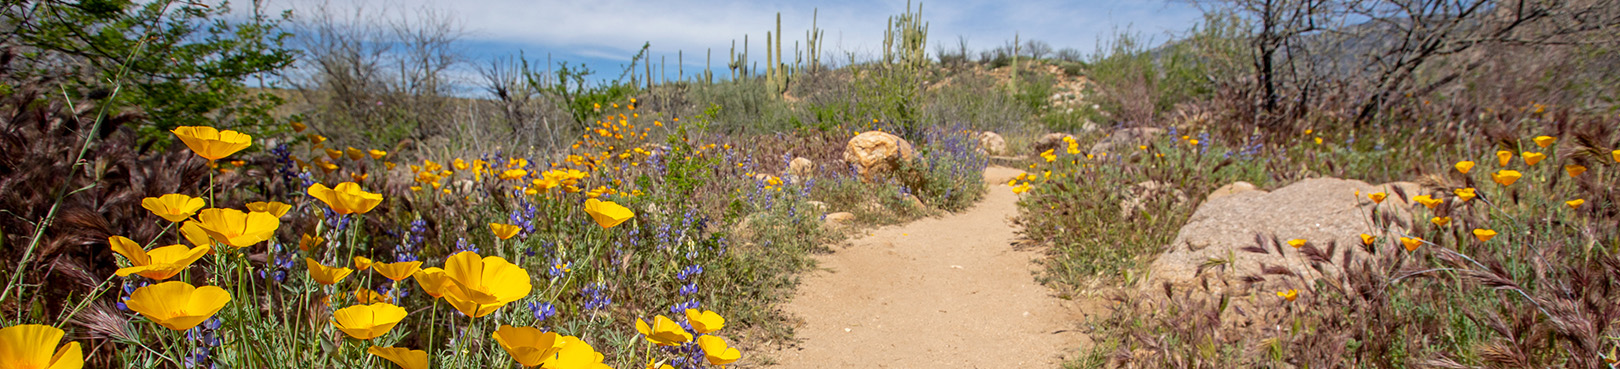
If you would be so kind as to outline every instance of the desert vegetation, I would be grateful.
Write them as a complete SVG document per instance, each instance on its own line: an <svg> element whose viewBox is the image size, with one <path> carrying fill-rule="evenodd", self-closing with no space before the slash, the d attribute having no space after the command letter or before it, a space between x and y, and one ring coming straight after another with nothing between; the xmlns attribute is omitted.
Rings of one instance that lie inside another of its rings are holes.
<svg viewBox="0 0 1620 369"><path fill-rule="evenodd" d="M462 20L432 9L264 12L260 4L100 1L9 1L0 10L0 280L0 367L620 367L684 368L770 365L770 344L793 340L796 319L780 309L826 247L879 227L973 209L991 187L1008 186L1017 196L1019 246L1043 250L1037 278L1060 299L1106 301L1107 313L1080 322L1090 343L1064 355L1072 367L1610 367L1615 361L1620 232L1616 49L1620 5L1609 1L1211 1L1197 26L1170 36L1120 31L1089 53L1019 36L988 48L932 36L920 5L886 19L881 51L869 56L824 48L825 29L783 30L779 14L765 50L743 48L679 51L674 74L646 43L617 71L520 52L480 62L461 56ZM1299 193L1310 201L1266 203L1271 217L1227 209ZM1213 241L1200 227L1228 220L1240 242ZM985 183L990 165L1023 170L1009 182ZM1318 216L1346 221L1307 231L1293 223ZM714 67L688 71L681 59L700 55ZM471 81L451 77L457 68L475 70Z"/></svg>

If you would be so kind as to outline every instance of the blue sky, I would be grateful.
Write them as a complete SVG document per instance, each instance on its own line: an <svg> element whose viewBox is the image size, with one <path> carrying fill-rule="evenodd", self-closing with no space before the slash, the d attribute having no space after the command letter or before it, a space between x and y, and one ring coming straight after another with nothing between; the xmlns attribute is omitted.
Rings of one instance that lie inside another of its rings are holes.
<svg viewBox="0 0 1620 369"><path fill-rule="evenodd" d="M869 1L601 0L597 1L517 0L455 1L433 0L270 0L268 10L293 9L296 17L321 8L347 11L358 8L387 17L407 17L427 7L455 19L465 32L458 47L471 65L484 65L492 58L524 52L532 60L567 61L586 64L601 74L616 75L643 43L650 42L655 62L661 56L668 57L667 73L674 77L677 50L685 50L687 72L702 71L704 50L713 48L716 70L723 71L730 45L748 35L752 60L763 63L764 33L775 29L775 13L781 12L785 55L792 55L793 40L804 40L814 10L819 9L819 27L825 30L824 59L847 60L846 52L863 58L878 54L887 17L904 12L906 1ZM923 3L924 18L929 24L929 52L939 45L955 46L958 36L966 37L970 50L982 50L1007 43L1017 33L1024 39L1039 39L1058 49L1071 47L1090 54L1100 38L1128 28L1162 41L1171 32L1183 31L1202 18L1194 6L1182 0L1060 1L1047 0L1027 1L938 0Z"/></svg>

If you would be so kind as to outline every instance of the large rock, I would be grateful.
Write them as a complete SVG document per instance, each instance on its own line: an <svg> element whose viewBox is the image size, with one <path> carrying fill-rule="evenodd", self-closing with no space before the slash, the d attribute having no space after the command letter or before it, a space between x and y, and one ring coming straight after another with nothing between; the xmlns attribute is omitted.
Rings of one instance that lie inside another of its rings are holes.
<svg viewBox="0 0 1620 369"><path fill-rule="evenodd" d="M991 131L985 131L980 134L980 149L987 154L994 156L1002 156L1007 154L1007 147L1006 140L1000 135Z"/></svg>
<svg viewBox="0 0 1620 369"><path fill-rule="evenodd" d="M864 180L869 181L897 169L902 162L908 162L914 159L916 155L914 150L910 143L900 137L880 131L869 131L856 136L848 142L844 155L845 162L855 166L858 175Z"/></svg>
<svg viewBox="0 0 1620 369"><path fill-rule="evenodd" d="M1054 152L1060 152L1067 148L1067 140L1074 140L1073 136L1065 133L1049 133L1039 138L1033 146L1034 152L1037 154L1050 150L1054 150Z"/></svg>
<svg viewBox="0 0 1620 369"><path fill-rule="evenodd" d="M1167 283L1181 290L1192 289L1215 294L1239 295L1285 289L1285 285L1254 284L1244 279L1251 276L1265 276L1265 267L1284 268L1299 275L1314 276L1340 272L1336 266L1346 256L1359 260L1370 254L1362 248L1361 233L1379 234L1371 228L1368 215L1375 206L1380 213L1405 214L1410 205L1404 204L1392 189L1399 186L1408 196L1419 194L1420 186L1412 183L1400 182L1375 186L1360 181L1331 178L1319 178L1301 181L1270 192L1255 189L1253 185L1241 182L1222 187L1211 193L1180 230L1174 240L1151 265L1144 288L1157 290ZM1320 264L1321 269L1308 268L1312 263L1306 253L1314 249L1325 254L1331 246L1334 250L1327 257L1330 262ZM1280 256L1270 241L1274 237L1281 243L1295 238L1309 240L1309 246L1297 249L1283 245ZM1391 194L1378 206L1364 196L1375 191ZM1267 253L1244 251L1265 238Z"/></svg>
<svg viewBox="0 0 1620 369"><path fill-rule="evenodd" d="M1124 128L1116 130L1107 137L1094 144L1090 149L1088 153L1094 155L1111 152L1122 147L1131 149L1135 149L1138 146L1147 144L1152 140L1164 134L1165 130L1160 128L1142 127L1135 128Z"/></svg>

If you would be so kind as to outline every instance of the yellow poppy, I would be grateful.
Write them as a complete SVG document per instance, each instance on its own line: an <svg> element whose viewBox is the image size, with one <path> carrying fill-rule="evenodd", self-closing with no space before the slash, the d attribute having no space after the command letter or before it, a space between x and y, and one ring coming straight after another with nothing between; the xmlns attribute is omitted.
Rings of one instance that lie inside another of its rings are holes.
<svg viewBox="0 0 1620 369"><path fill-rule="evenodd" d="M407 262L383 263L376 263L372 265L377 272L387 278L394 281L399 281L410 277L420 269L421 261L405 261Z"/></svg>
<svg viewBox="0 0 1620 369"><path fill-rule="evenodd" d="M183 271L209 251L210 247L205 245L191 248L179 244L160 247L149 251L143 249L140 245L129 239L121 236L111 236L109 241L112 251L124 256L132 266L118 269L115 274L122 277L132 274L137 274L147 278L159 281L172 277Z"/></svg>
<svg viewBox="0 0 1620 369"><path fill-rule="evenodd" d="M402 369L429 369L431 366L431 362L426 351L420 350L412 350L407 348L370 346L367 350L368 353L372 354L394 363Z"/></svg>
<svg viewBox="0 0 1620 369"><path fill-rule="evenodd" d="M351 160L360 160L366 157L366 153L360 150L353 147L346 147L345 152Z"/></svg>
<svg viewBox="0 0 1620 369"><path fill-rule="evenodd" d="M344 153L339 150L327 148L325 152L328 157L334 160L340 159Z"/></svg>
<svg viewBox="0 0 1620 369"><path fill-rule="evenodd" d="M311 133L306 135L309 141L317 145L322 144L328 139L320 134Z"/></svg>
<svg viewBox="0 0 1620 369"><path fill-rule="evenodd" d="M355 305L340 309L332 313L332 322L335 327L351 337L361 340L373 339L387 333L408 315L404 308L389 303L377 303L368 305Z"/></svg>
<svg viewBox="0 0 1620 369"><path fill-rule="evenodd" d="M189 330L211 317L220 310L232 299L230 293L220 287L212 286L195 287L187 283L178 281L172 281L137 288L125 302L128 308L169 329L179 331Z"/></svg>
<svg viewBox="0 0 1620 369"><path fill-rule="evenodd" d="M30 324L23 324L0 329L0 368L81 369L84 364L82 349L79 343L71 341L59 348L57 347L66 333L62 330L48 325Z"/></svg>
<svg viewBox="0 0 1620 369"><path fill-rule="evenodd" d="M538 366L549 357L555 357L564 345L559 334L552 332L543 332L539 329L532 327L518 327L507 325L501 325L492 335L495 341L516 361L523 366L528 367Z"/></svg>
<svg viewBox="0 0 1620 369"><path fill-rule="evenodd" d="M1276 292L1277 295L1287 301L1291 302L1296 300L1298 295L1298 289L1290 289L1284 291Z"/></svg>
<svg viewBox="0 0 1620 369"><path fill-rule="evenodd" d="M196 198L181 194L168 194L158 197L147 197L142 200L142 206L154 214L171 222L180 222L190 217L206 206L206 201L201 198Z"/></svg>
<svg viewBox="0 0 1620 369"><path fill-rule="evenodd" d="M497 223L488 223L493 232L499 239L505 240L516 236L522 230L521 226Z"/></svg>
<svg viewBox="0 0 1620 369"><path fill-rule="evenodd" d="M1474 229L1472 232L1475 237L1481 242L1486 242L1493 238L1498 234L1496 231L1489 229Z"/></svg>
<svg viewBox="0 0 1620 369"><path fill-rule="evenodd" d="M723 317L712 311L699 311L695 309L686 309L685 312L689 325L698 333L705 334L719 330L724 327L725 321Z"/></svg>
<svg viewBox="0 0 1620 369"><path fill-rule="evenodd" d="M336 171L340 168L337 164L326 161L324 158L320 158L314 163L325 173L331 173Z"/></svg>
<svg viewBox="0 0 1620 369"><path fill-rule="evenodd" d="M600 369L611 369L601 363L604 358L602 354L594 350L592 346L575 336L561 336L562 346L555 355L547 357L540 365L541 368L577 368Z"/></svg>
<svg viewBox="0 0 1620 369"><path fill-rule="evenodd" d="M1458 161L1454 166L1457 171L1466 175L1475 165L1474 161Z"/></svg>
<svg viewBox="0 0 1620 369"><path fill-rule="evenodd" d="M1411 252L1416 250L1422 245L1424 241L1420 238L1416 238L1400 237L1401 242L1407 251Z"/></svg>
<svg viewBox="0 0 1620 369"><path fill-rule="evenodd" d="M312 185L307 189L307 193L325 203L335 212L339 214L366 213L370 211L383 200L382 194L366 192L357 184L353 182L343 182L332 188L329 188L323 184L317 183Z"/></svg>
<svg viewBox="0 0 1620 369"><path fill-rule="evenodd" d="M417 271L412 274L413 278L426 293L435 298L440 298L450 289L455 288L454 282L452 282L442 269L435 267L429 267Z"/></svg>
<svg viewBox="0 0 1620 369"><path fill-rule="evenodd" d="M684 330L679 324L662 315L657 315L654 319L653 325L649 326L643 319L638 318L635 326L638 332L644 336L649 342L663 346L675 346L692 340L692 335Z"/></svg>
<svg viewBox="0 0 1620 369"><path fill-rule="evenodd" d="M344 267L329 267L310 258L305 258L310 276L319 283L325 285L332 285L340 282L353 272L352 268Z"/></svg>
<svg viewBox="0 0 1620 369"><path fill-rule="evenodd" d="M1584 204L1585 200L1583 199L1576 199L1568 201L1564 203L1572 209L1577 209Z"/></svg>
<svg viewBox="0 0 1620 369"><path fill-rule="evenodd" d="M386 151L372 149L367 152L372 159L380 159L388 154Z"/></svg>
<svg viewBox="0 0 1620 369"><path fill-rule="evenodd" d="M354 256L352 259L355 270L364 271L369 269L373 263L371 259L361 256Z"/></svg>
<svg viewBox="0 0 1620 369"><path fill-rule="evenodd" d="M1620 149L1616 149L1611 152L1612 158L1613 158L1615 162L1620 163Z"/></svg>
<svg viewBox="0 0 1620 369"><path fill-rule="evenodd" d="M294 132L295 133L300 133L307 129L307 125L299 122L291 122L290 125Z"/></svg>
<svg viewBox="0 0 1620 369"><path fill-rule="evenodd" d="M1457 197L1461 201L1466 202L1477 196L1476 189L1471 187L1467 188L1462 188L1453 190L1453 192Z"/></svg>
<svg viewBox="0 0 1620 369"><path fill-rule="evenodd" d="M1299 248L1303 246L1308 242L1304 239L1292 239L1288 241L1287 240L1287 244L1294 248Z"/></svg>
<svg viewBox="0 0 1620 369"><path fill-rule="evenodd" d="M393 162L384 162L384 165L387 170L391 170L396 168L397 164Z"/></svg>
<svg viewBox="0 0 1620 369"><path fill-rule="evenodd" d="M595 199L587 199L584 204L585 210L602 228L612 228L634 217L634 212L627 208L610 201L602 201Z"/></svg>
<svg viewBox="0 0 1620 369"><path fill-rule="evenodd" d="M198 216L199 225L208 235L212 240L238 248L247 247L272 238L280 223L279 219L269 213L253 212L244 212L234 209L225 209L211 208L201 210Z"/></svg>
<svg viewBox="0 0 1620 369"><path fill-rule="evenodd" d="M369 178L369 173L350 173L352 181L357 182L362 182Z"/></svg>
<svg viewBox="0 0 1620 369"><path fill-rule="evenodd" d="M1494 181L1504 186L1510 186L1522 176L1519 171L1509 170L1501 170L1490 175Z"/></svg>
<svg viewBox="0 0 1620 369"><path fill-rule="evenodd" d="M1443 227L1451 221L1451 217L1433 217L1429 220L1437 226Z"/></svg>
<svg viewBox="0 0 1620 369"><path fill-rule="evenodd" d="M369 289L361 288L354 291L356 301L360 304L385 303L393 303L391 296L385 295Z"/></svg>
<svg viewBox="0 0 1620 369"><path fill-rule="evenodd" d="M1577 164L1570 164L1563 167L1571 178L1576 177L1585 172L1587 169L1585 166Z"/></svg>
<svg viewBox="0 0 1620 369"><path fill-rule="evenodd" d="M1050 163L1056 161L1056 156L1054 152L1055 149L1050 149L1041 153L1040 155L1046 162Z"/></svg>
<svg viewBox="0 0 1620 369"><path fill-rule="evenodd" d="M1413 201L1417 202L1421 204L1430 209L1434 209L1443 200L1435 199L1429 195L1420 195L1413 197Z"/></svg>
<svg viewBox="0 0 1620 369"><path fill-rule="evenodd" d="M1369 199L1376 203L1380 203L1387 198L1387 194L1383 192L1373 193L1368 195Z"/></svg>
<svg viewBox="0 0 1620 369"><path fill-rule="evenodd" d="M194 220L187 220L182 225L180 229L181 236L194 246L212 246L214 243L211 237L202 228L199 221Z"/></svg>
<svg viewBox="0 0 1620 369"><path fill-rule="evenodd" d="M1527 165L1533 165L1537 164L1541 160L1545 159L1546 155L1541 153L1535 152L1523 152L1522 155Z"/></svg>
<svg viewBox="0 0 1620 369"><path fill-rule="evenodd" d="M1363 233L1359 235L1360 238L1363 244L1369 246L1375 243L1376 238L1371 235Z"/></svg>
<svg viewBox="0 0 1620 369"><path fill-rule="evenodd" d="M1544 148L1548 147L1556 141L1556 137L1546 136L1544 135L1533 138L1533 140L1539 147Z"/></svg>
<svg viewBox="0 0 1620 369"><path fill-rule="evenodd" d="M313 248L318 246L326 240L322 237L318 236L312 236L308 234L301 234L298 246L301 251L308 252Z"/></svg>
<svg viewBox="0 0 1620 369"><path fill-rule="evenodd" d="M1499 160L1499 166L1507 166L1513 157L1513 153L1509 151L1503 150L1499 150L1496 154Z"/></svg>
<svg viewBox="0 0 1620 369"><path fill-rule="evenodd" d="M212 127L194 126L182 126L170 131L178 136L186 146L199 156L212 161L226 157L250 146L251 142L251 136L236 131L228 130L220 131Z"/></svg>
<svg viewBox="0 0 1620 369"><path fill-rule="evenodd" d="M254 202L246 204L246 208L253 212L257 212L268 213L278 218L284 216L291 208L290 204L274 201L268 202Z"/></svg>
<svg viewBox="0 0 1620 369"><path fill-rule="evenodd" d="M739 349L728 347L724 340L716 336L709 335L705 335L697 338L697 345L704 351L705 357L710 364L720 366L730 364L739 360L741 355Z"/></svg>
<svg viewBox="0 0 1620 369"><path fill-rule="evenodd" d="M448 288L443 297L455 308L470 317L480 317L493 312L506 304L524 297L530 293L532 288L530 277L527 271L498 256L480 257L477 253L465 251L446 258L444 272L454 284L454 288Z"/></svg>

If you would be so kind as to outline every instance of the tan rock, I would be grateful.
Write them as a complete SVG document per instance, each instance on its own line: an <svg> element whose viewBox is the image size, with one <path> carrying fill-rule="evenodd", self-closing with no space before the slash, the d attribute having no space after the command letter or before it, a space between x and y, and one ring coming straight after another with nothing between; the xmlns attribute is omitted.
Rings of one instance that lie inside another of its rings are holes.
<svg viewBox="0 0 1620 369"><path fill-rule="evenodd" d="M991 131L985 131L980 134L980 149L987 154L995 156L1007 155L1007 147L1006 140L1000 135Z"/></svg>
<svg viewBox="0 0 1620 369"><path fill-rule="evenodd" d="M900 137L880 131L869 131L856 136L848 142L844 155L845 162L855 166L858 175L864 180L868 181L896 170L902 162L908 162L914 159L916 155L910 143Z"/></svg>
<svg viewBox="0 0 1620 369"><path fill-rule="evenodd" d="M1340 272L1335 265L1347 255L1358 262L1370 255L1361 245L1360 233L1379 234L1370 227L1369 214L1375 206L1380 213L1403 215L1409 206L1396 198L1392 188L1399 187L1409 195L1419 194L1420 187L1412 183L1400 182L1374 186L1359 181L1330 178L1319 178L1301 181L1269 192L1255 189L1250 184L1238 182L1218 189L1196 210L1163 253L1150 266L1150 275L1142 287L1159 290L1165 282L1180 288L1195 288L1201 291L1206 284L1210 293L1242 294L1254 291L1281 288L1281 285L1250 285L1243 277L1261 275L1264 266L1281 267L1302 275L1317 275ZM1293 239L1304 239L1324 253L1331 247L1330 263L1321 263L1322 271L1307 267L1312 261L1302 253L1308 250L1283 246L1281 255L1269 243L1274 236L1280 243ZM1392 194L1383 204L1374 204L1364 196L1373 192L1388 192ZM1266 240L1268 253L1245 252L1244 248L1257 245L1257 237Z"/></svg>
<svg viewBox="0 0 1620 369"><path fill-rule="evenodd" d="M790 161L787 171L787 174L793 177L800 178L809 178L814 174L815 168L814 162L807 158L801 157L796 157Z"/></svg>
<svg viewBox="0 0 1620 369"><path fill-rule="evenodd" d="M835 213L826 214L824 218L825 224L830 227L835 227L848 226L854 221L856 217L853 213L845 212L837 212Z"/></svg>
<svg viewBox="0 0 1620 369"><path fill-rule="evenodd" d="M1247 192L1258 191L1257 187L1247 182L1239 181L1221 187L1213 191L1207 195L1207 199L1214 199L1222 197L1234 195Z"/></svg>

